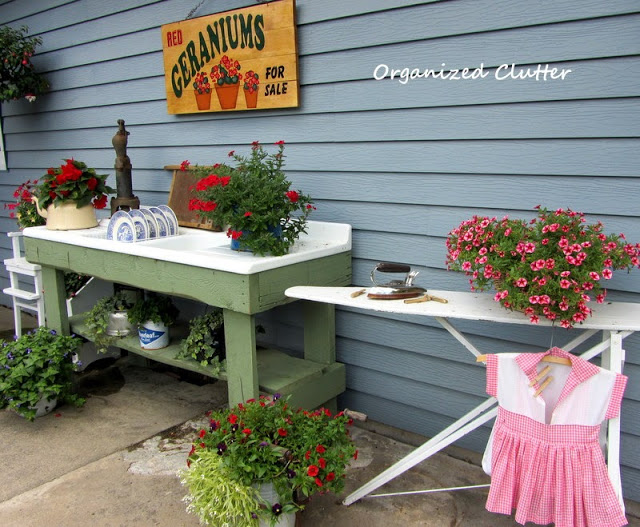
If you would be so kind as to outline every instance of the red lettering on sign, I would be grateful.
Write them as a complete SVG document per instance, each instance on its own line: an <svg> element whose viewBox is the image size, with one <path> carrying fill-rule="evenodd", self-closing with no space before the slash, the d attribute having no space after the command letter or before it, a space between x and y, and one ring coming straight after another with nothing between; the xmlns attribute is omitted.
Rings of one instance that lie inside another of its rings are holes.
<svg viewBox="0 0 640 527"><path fill-rule="evenodd" d="M167 39L168 47L172 47L173 45L177 45L182 44L182 31L179 29L167 33Z"/></svg>

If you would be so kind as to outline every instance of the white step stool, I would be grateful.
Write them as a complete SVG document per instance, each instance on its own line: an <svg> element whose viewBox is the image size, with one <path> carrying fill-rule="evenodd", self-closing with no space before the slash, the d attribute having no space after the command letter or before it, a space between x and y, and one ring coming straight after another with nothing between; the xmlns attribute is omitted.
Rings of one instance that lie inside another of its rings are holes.
<svg viewBox="0 0 640 527"><path fill-rule="evenodd" d="M45 326L45 317L41 265L29 263L21 253L20 240L22 236L22 232L10 232L6 234L12 239L13 258L3 260L9 274L10 282L10 287L3 289L4 293L12 297L14 317L15 334L19 337L22 333L21 310L28 310L36 313L39 326ZM21 285L19 282L19 276L28 276L33 278L34 287L33 291L21 289Z"/></svg>

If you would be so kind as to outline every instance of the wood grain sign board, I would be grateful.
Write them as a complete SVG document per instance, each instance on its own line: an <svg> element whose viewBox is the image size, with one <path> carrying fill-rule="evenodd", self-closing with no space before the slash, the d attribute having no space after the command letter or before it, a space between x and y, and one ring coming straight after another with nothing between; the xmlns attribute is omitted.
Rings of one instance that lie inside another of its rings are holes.
<svg viewBox="0 0 640 527"><path fill-rule="evenodd" d="M173 177L170 190L168 202L169 207L173 210L177 217L180 226L204 229L218 231L222 229L218 226L214 226L211 220L199 216L197 211L189 210L189 201L195 197L192 191L192 187L196 184L199 179L192 171L180 171L180 165L168 165L163 168L173 171Z"/></svg>
<svg viewBox="0 0 640 527"><path fill-rule="evenodd" d="M168 24L162 26L163 54L168 113L174 114L296 107L299 105L299 88L295 16L295 0L279 0L272 2Z"/></svg>

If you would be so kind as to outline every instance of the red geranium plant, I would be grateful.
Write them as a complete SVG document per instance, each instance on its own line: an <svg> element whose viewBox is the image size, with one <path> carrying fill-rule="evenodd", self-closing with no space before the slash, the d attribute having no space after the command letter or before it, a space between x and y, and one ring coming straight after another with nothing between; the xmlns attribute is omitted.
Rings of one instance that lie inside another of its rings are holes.
<svg viewBox="0 0 640 527"><path fill-rule="evenodd" d="M47 220L38 214L33 198L32 192L37 184L37 180L33 181L29 180L23 183L14 191L13 196L17 202L5 204L5 208L11 210L9 216L16 220L20 229L28 227L44 225Z"/></svg>
<svg viewBox="0 0 640 527"><path fill-rule="evenodd" d="M190 210L199 211L200 216L211 219L215 225L228 226L227 236L240 242L241 247L262 255L269 253L276 256L286 254L302 232L306 232L306 221L314 207L309 196L291 188L292 184L286 177L282 169L284 162L284 141L277 142L278 153L268 154L256 140L249 156L240 156L233 151L228 154L237 162L236 167L220 164L209 166L191 166L191 170L201 177L193 189L194 197L189 204ZM187 169L189 163L185 161L180 166Z"/></svg>
<svg viewBox="0 0 640 527"><path fill-rule="evenodd" d="M259 75L252 70L248 70L244 77L244 84L243 88L250 93L257 91L259 84Z"/></svg>
<svg viewBox="0 0 640 527"><path fill-rule="evenodd" d="M94 168L88 168L85 163L71 159L67 159L65 164L57 168L49 168L46 175L41 178L40 183L36 188L34 194L38 197L39 205L44 210L51 204L57 205L64 202L76 202L78 208L92 203L95 208L102 209L107 205L107 194L114 193L114 189L106 185L107 174L97 174Z"/></svg>
<svg viewBox="0 0 640 527"><path fill-rule="evenodd" d="M571 328L574 324L582 322L593 312L589 302L603 303L607 294L601 283L611 278L615 269L630 269L640 266L640 244L627 243L623 234L603 234L603 223L588 225L583 213L565 209L550 211L538 205L538 217L529 222L505 217L501 219L475 216L463 222L449 233L447 241L447 265L449 269L465 272L470 278L472 289L482 291L492 286L496 289L495 300L505 307L524 312L534 324L542 317L559 323L562 327Z"/></svg>
<svg viewBox="0 0 640 527"><path fill-rule="evenodd" d="M236 60L231 59L225 54L221 59L219 65L214 65L211 71L211 79L217 82L217 84L221 86L225 84L237 84L242 79L242 75L239 71L241 67L240 63Z"/></svg>

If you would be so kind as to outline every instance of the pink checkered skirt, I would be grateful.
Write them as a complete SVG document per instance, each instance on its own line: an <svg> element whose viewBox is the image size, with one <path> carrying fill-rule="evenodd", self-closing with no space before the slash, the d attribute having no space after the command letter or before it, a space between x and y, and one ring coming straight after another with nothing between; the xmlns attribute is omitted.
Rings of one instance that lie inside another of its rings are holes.
<svg viewBox="0 0 640 527"><path fill-rule="evenodd" d="M491 485L486 507L491 512L510 515L515 508L517 522L524 525L528 521L540 524L555 523L555 527L618 527L628 524L609 478L599 441L600 426L566 425L549 425L537 422L528 417L499 408L493 435Z"/></svg>

